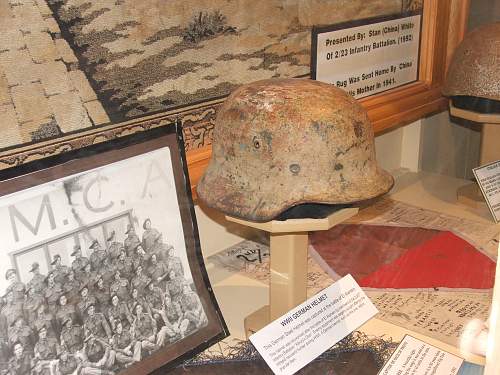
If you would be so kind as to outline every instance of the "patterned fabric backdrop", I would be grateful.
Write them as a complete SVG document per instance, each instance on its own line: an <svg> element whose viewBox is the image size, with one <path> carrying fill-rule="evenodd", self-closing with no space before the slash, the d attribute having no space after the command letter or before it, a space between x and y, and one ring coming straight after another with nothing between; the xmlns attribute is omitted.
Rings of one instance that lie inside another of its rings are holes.
<svg viewBox="0 0 500 375"><path fill-rule="evenodd" d="M324 25L355 19L419 9L423 0L167 0L0 0L0 149L16 147L95 127L127 121L144 121L151 115L160 113L171 119L182 119L185 129L187 150L209 145L217 104L238 85L263 78L308 76L309 72L310 50L310 30L313 25Z"/></svg>

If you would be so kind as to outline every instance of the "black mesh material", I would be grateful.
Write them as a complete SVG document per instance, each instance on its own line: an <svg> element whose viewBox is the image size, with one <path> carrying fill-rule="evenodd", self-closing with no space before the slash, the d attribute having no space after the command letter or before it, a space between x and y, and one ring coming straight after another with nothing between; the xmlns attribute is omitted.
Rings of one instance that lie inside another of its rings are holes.
<svg viewBox="0 0 500 375"><path fill-rule="evenodd" d="M496 100L470 96L453 96L451 98L453 105L457 108L477 112L485 114L500 114L500 101Z"/></svg>
<svg viewBox="0 0 500 375"><path fill-rule="evenodd" d="M388 337L380 337L368 336L360 331L355 331L336 344L298 372L297 375L327 374L332 375L376 375L394 351L398 344ZM168 374L177 375L191 374L196 375L208 374L229 375L237 374L246 375L272 375L272 372L260 355L249 341L235 340L230 347L225 348L224 352L218 350L217 344L184 363ZM160 369L151 375L162 374Z"/></svg>
<svg viewBox="0 0 500 375"><path fill-rule="evenodd" d="M275 220L284 221L290 219L303 219L307 218L314 219L320 219L325 218L335 212L345 208L351 207L352 205L331 204L327 204L305 203L290 208L280 214Z"/></svg>

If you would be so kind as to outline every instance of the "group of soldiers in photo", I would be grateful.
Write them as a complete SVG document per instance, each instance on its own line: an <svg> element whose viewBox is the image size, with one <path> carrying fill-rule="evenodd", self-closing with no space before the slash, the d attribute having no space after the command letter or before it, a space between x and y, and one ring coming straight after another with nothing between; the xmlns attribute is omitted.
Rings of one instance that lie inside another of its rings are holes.
<svg viewBox="0 0 500 375"><path fill-rule="evenodd" d="M76 243L71 254L72 264L62 264L61 254L54 254L48 275L41 274L39 263L33 263L30 270L32 277L27 284L21 283L16 269L8 269L5 276L9 283L2 300L0 315L0 374L15 375L34 374L39 375L80 374L114 374L161 348L172 344L207 324L207 319L200 300L191 283L184 277L189 275L173 247L164 243L160 232L151 226L151 221L147 218L143 224L142 240L137 235L133 225L128 225L123 242L115 241L116 233L112 231L104 245L95 239L90 246L90 257L83 257L81 246Z"/></svg>

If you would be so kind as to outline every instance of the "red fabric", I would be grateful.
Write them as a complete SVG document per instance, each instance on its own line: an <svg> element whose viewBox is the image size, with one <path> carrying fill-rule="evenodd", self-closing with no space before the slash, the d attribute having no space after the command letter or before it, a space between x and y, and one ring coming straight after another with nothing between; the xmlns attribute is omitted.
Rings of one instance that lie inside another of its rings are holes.
<svg viewBox="0 0 500 375"><path fill-rule="evenodd" d="M405 253L409 249L422 244L442 232L435 230L412 227L405 227L370 225L346 224L340 224L327 231L319 231L311 233L310 242L312 246L335 273L342 276L351 274L357 281L375 272L383 265L390 264Z"/></svg>
<svg viewBox="0 0 500 375"><path fill-rule="evenodd" d="M450 232L446 231L437 235L433 238L421 244L410 249L390 264L382 265L374 272L358 281L361 286L379 288L427 288L438 287L461 288L489 289L494 287L495 263L490 259L474 248L471 244Z"/></svg>

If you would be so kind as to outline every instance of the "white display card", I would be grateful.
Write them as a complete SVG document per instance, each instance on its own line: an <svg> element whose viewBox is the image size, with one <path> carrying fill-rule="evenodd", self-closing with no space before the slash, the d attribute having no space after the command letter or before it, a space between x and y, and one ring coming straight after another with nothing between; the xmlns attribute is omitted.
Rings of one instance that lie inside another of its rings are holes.
<svg viewBox="0 0 500 375"><path fill-rule="evenodd" d="M399 18L377 22L372 19L355 22L356 26L352 27L337 25L330 27L313 29L313 38L312 75L316 80L332 84L346 91L358 99L412 82L417 80L418 74L421 14Z"/></svg>
<svg viewBox="0 0 500 375"><path fill-rule="evenodd" d="M291 375L299 370L378 313L375 307L350 274L347 275L268 325L251 336L250 340L276 375Z"/></svg>
<svg viewBox="0 0 500 375"><path fill-rule="evenodd" d="M463 359L439 349L409 335L406 335L378 375L456 375L463 363Z"/></svg>
<svg viewBox="0 0 500 375"><path fill-rule="evenodd" d="M496 223L500 222L500 160L492 163L473 169L474 174L491 213Z"/></svg>

